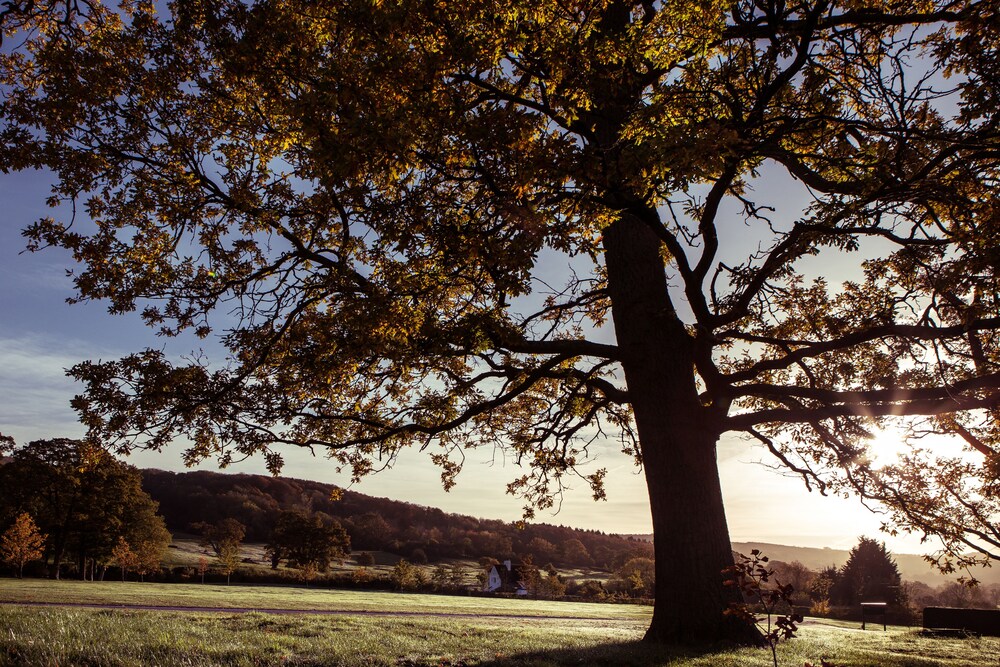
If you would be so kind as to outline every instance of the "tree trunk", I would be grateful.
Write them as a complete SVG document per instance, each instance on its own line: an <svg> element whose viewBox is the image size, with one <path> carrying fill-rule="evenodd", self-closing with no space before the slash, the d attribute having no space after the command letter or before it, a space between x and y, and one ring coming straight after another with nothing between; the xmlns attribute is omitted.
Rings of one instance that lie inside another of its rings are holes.
<svg viewBox="0 0 1000 667"><path fill-rule="evenodd" d="M739 599L736 591L724 586L723 569L733 564L716 458L716 444L720 431L717 416L700 402L694 372L692 339L671 303L667 289L660 242L654 232L638 218L627 214L603 232L608 280L615 329L639 437L653 520L656 580L654 615L645 639L656 642L693 644L727 639L754 643L758 638L750 627L723 613L732 601Z"/></svg>
<svg viewBox="0 0 1000 667"><path fill-rule="evenodd" d="M50 574L55 580L59 580L62 560L64 552L64 538L61 536L57 536L53 549L53 560L52 567L50 570Z"/></svg>
<svg viewBox="0 0 1000 667"><path fill-rule="evenodd" d="M653 522L656 578L654 615L646 637L651 641L693 643L726 639L757 644L759 635L735 617L723 615L730 604L740 600L737 590L724 586L723 570L734 564L717 469L715 434L696 424L681 425L660 416L659 431L644 436L640 427L644 465Z"/></svg>

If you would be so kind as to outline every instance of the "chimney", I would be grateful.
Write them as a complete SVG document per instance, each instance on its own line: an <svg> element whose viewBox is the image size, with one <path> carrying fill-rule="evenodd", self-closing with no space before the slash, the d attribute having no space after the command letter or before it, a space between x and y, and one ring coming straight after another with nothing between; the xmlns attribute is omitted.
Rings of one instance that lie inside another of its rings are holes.
<svg viewBox="0 0 1000 667"><path fill-rule="evenodd" d="M503 562L504 565L508 571L512 571L512 565L511 560L508 559Z"/></svg>

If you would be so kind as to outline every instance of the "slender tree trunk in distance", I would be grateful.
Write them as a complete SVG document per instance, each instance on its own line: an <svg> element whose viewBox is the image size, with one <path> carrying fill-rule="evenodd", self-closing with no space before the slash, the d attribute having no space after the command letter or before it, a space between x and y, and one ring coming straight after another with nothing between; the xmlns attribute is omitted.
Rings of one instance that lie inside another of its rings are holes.
<svg viewBox="0 0 1000 667"><path fill-rule="evenodd" d="M641 448L653 522L656 578L654 615L646 637L648 641L689 644L728 639L751 643L760 642L756 631L723 612L731 602L738 601L738 591L725 586L722 570L733 563L716 459L716 444L719 432L710 409L701 405L694 379L692 340L673 308L668 295L660 242L653 231L639 219L627 213L603 233L613 318Z"/></svg>
<svg viewBox="0 0 1000 667"><path fill-rule="evenodd" d="M64 548L61 536L57 540L53 548L53 562L50 571L50 576L56 580L60 580L60 569Z"/></svg>
<svg viewBox="0 0 1000 667"><path fill-rule="evenodd" d="M88 569L89 560L86 555L87 549L87 543L82 538L79 543L79 553L77 557L77 567L82 581L88 581Z"/></svg>

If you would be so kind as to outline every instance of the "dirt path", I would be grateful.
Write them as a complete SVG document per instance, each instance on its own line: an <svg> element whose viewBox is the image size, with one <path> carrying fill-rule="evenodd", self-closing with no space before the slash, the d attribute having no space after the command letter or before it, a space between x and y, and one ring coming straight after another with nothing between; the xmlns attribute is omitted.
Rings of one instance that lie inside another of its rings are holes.
<svg viewBox="0 0 1000 667"><path fill-rule="evenodd" d="M0 606L54 607L84 609L99 609L125 611L148 611L204 613L256 613L286 615L375 616L398 617L427 617L477 619L505 619L529 621L620 622L630 620L610 617L549 616L516 615L512 614L486 614L462 612L348 610L340 609L328 609L324 610L234 607L217 607L119 604L103 603L48 602L30 601L0 601Z"/></svg>

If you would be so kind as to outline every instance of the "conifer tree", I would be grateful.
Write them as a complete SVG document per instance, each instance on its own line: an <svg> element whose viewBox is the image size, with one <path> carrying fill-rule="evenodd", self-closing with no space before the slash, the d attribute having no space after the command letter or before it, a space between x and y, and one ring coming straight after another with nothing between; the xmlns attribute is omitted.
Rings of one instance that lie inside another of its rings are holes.
<svg viewBox="0 0 1000 667"><path fill-rule="evenodd" d="M883 543L867 537L860 537L857 545L851 549L848 560L840 570L831 591L831 598L835 604L854 606L861 602L869 601L886 602L894 605L901 601L901 577L897 565Z"/></svg>

